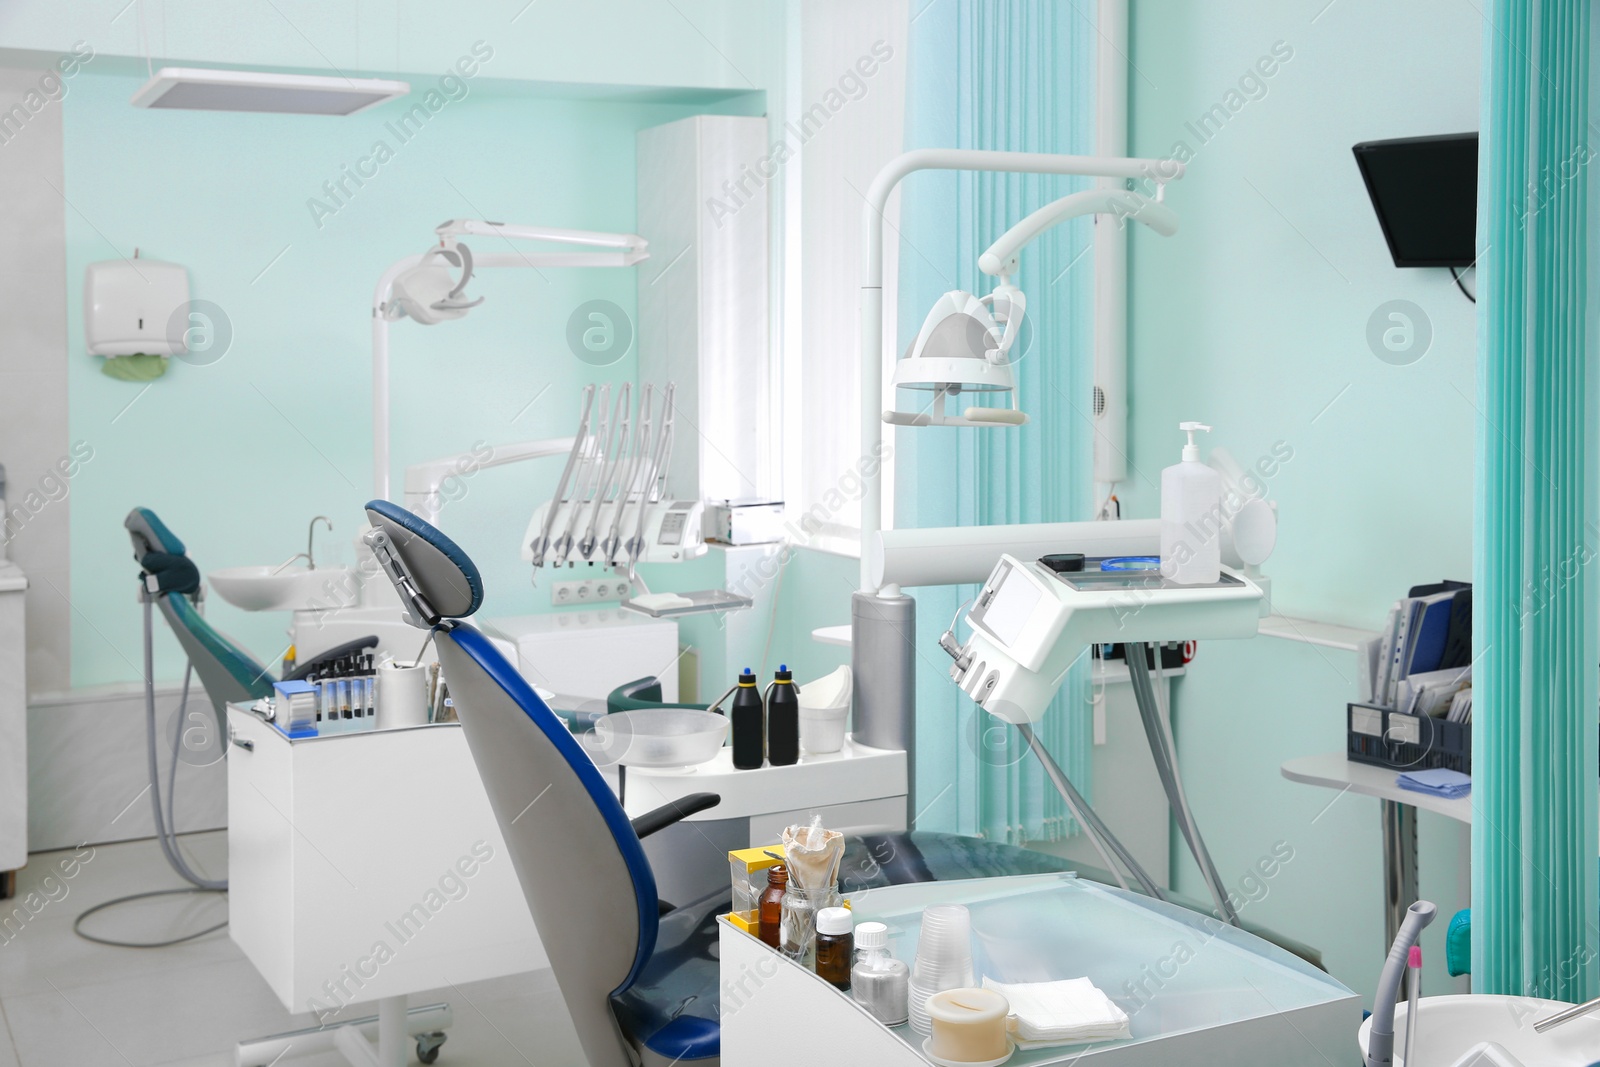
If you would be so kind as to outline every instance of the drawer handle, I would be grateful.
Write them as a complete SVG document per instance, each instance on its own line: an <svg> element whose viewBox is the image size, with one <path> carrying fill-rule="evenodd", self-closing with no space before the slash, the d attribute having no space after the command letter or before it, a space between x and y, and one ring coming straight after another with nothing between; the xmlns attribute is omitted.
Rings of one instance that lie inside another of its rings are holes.
<svg viewBox="0 0 1600 1067"><path fill-rule="evenodd" d="M253 752L255 745L253 740L230 735L230 740L233 745L246 751Z"/></svg>

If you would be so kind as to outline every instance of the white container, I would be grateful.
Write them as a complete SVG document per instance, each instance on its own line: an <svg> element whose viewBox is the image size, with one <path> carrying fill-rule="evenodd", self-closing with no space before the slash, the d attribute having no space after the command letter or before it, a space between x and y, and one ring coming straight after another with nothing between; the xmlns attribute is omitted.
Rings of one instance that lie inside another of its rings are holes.
<svg viewBox="0 0 1600 1067"><path fill-rule="evenodd" d="M803 752L809 754L833 754L842 749L847 730L852 691L852 676L850 667L842 666L834 672L803 686L798 696L800 743Z"/></svg>
<svg viewBox="0 0 1600 1067"><path fill-rule="evenodd" d="M831 709L808 709L802 706L799 713L800 742L803 752L808 755L819 755L834 754L841 751L847 731L849 716L849 704L842 707Z"/></svg>
<svg viewBox="0 0 1600 1067"><path fill-rule="evenodd" d="M380 730L428 724L428 719L425 666L418 662L389 660L377 665L376 708L376 728Z"/></svg>
<svg viewBox="0 0 1600 1067"><path fill-rule="evenodd" d="M1161 530L1160 553L1162 576L1180 584L1191 585L1214 584L1220 580L1223 517L1221 511L1221 477L1216 471L1200 462L1194 435L1196 430L1210 431L1210 427L1196 422L1183 422L1179 427L1188 433L1188 442L1182 453L1182 462L1163 469L1161 485Z"/></svg>

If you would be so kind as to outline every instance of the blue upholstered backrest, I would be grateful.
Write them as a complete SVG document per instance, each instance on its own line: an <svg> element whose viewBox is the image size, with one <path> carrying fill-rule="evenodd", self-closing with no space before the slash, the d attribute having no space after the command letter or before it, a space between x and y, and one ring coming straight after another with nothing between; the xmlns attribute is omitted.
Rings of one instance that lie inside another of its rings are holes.
<svg viewBox="0 0 1600 1067"><path fill-rule="evenodd" d="M601 817L631 881L638 920L638 939L630 972L611 993L622 993L635 981L654 949L659 915L657 888L649 862L624 810L589 756L585 754L561 718L554 713L484 634L467 624L457 624L439 638L453 643L470 657L511 699L536 729L542 740L560 754ZM458 698L456 708L465 726L476 710L464 707ZM581 861L568 869L575 885L584 881ZM554 857L542 857L545 862L568 862ZM599 842L592 842L590 850L599 850Z"/></svg>
<svg viewBox="0 0 1600 1067"><path fill-rule="evenodd" d="M649 862L625 812L596 767L565 726L493 644L471 625L449 620L440 626L437 639L447 683L508 845L516 856L519 841L529 842L521 862L529 867L551 865L561 867L570 903L583 904L586 885L596 877L626 877L630 885L630 910L637 918L637 934L630 965L610 992L619 993L631 986L654 950L658 916L657 890ZM390 534L391 545L419 589L447 619L459 619L474 612L482 601L481 578L470 558L450 538L416 515L385 500L368 503L368 514ZM543 818L530 792L527 775L498 765L513 748L527 766L547 765L546 756L557 755L570 779L557 775L538 786L567 794L550 808L580 797L598 816L612 847L607 864L607 852L597 840L569 841L559 835L532 834L524 819ZM606 925L606 915L591 915L586 924L593 937ZM551 911L554 901L529 901L536 915ZM566 855L533 855L535 839L540 849L567 851ZM540 929L549 951L555 933ZM506 721L514 707L521 721ZM523 875L525 889L532 878Z"/></svg>

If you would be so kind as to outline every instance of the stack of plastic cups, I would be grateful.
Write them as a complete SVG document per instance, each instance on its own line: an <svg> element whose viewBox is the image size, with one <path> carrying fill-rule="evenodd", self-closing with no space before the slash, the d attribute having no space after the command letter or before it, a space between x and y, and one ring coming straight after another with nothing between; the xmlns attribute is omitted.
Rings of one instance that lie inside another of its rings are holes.
<svg viewBox="0 0 1600 1067"><path fill-rule="evenodd" d="M971 943L971 923L968 908L957 903L927 906L923 911L916 957L909 984L909 1022L912 1029L923 1036L931 1034L931 1022L926 1010L926 1000L934 994L949 989L970 987L974 985Z"/></svg>

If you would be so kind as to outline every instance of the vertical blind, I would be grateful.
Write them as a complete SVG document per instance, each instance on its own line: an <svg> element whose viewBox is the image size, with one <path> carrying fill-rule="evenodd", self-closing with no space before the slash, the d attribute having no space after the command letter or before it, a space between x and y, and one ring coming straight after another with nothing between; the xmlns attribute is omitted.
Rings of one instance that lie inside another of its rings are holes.
<svg viewBox="0 0 1600 1067"><path fill-rule="evenodd" d="M1595 995L1597 932L1597 639L1597 459L1592 196L1592 59L1595 44L1588 0L1491 0L1486 8L1479 185L1477 486L1474 553L1475 611L1473 853L1473 979L1475 991L1583 1001Z"/></svg>
<svg viewBox="0 0 1600 1067"><path fill-rule="evenodd" d="M1021 405L1032 421L1018 428L929 428L896 432L895 525L905 527L1043 522L1088 519L1091 508L1092 222L1080 219L1056 228L1023 251L1017 283L1026 293L1028 325L1015 352ZM1050 0L913 0L911 13L906 111L906 149L940 147L1092 154L1095 27L1082 12ZM1072 831L1063 807L1014 729L988 715L957 691L947 676L949 662L928 637L917 665L919 828L974 833L1002 841L1053 840ZM930 171L914 174L902 185L898 325L902 351L940 294L958 289L984 296L994 282L976 268L979 254L1021 217L1052 200L1088 185L1088 180L1049 176ZM1080 788L1086 791L1092 724L1087 656L1070 675L1038 733ZM918 634L938 635L975 587L916 589Z"/></svg>

